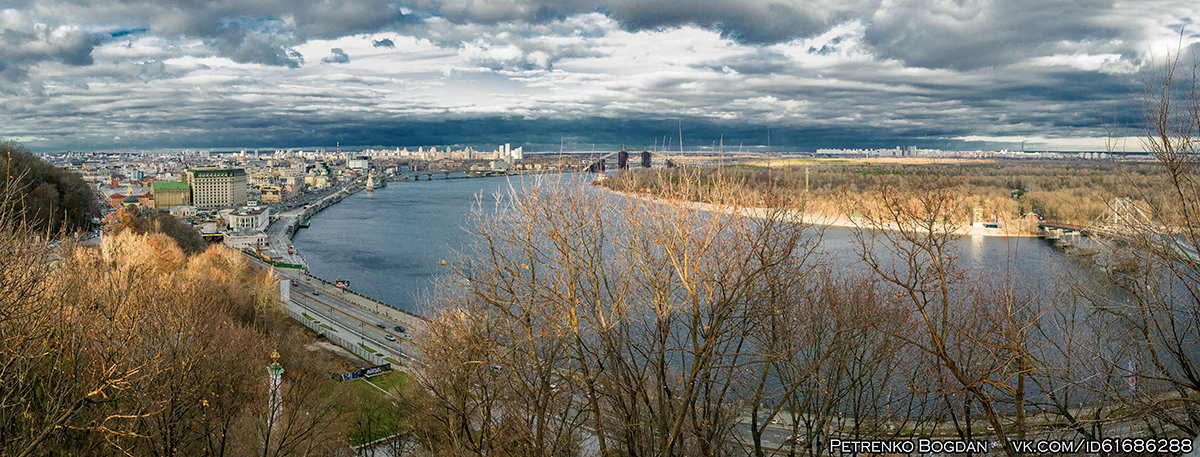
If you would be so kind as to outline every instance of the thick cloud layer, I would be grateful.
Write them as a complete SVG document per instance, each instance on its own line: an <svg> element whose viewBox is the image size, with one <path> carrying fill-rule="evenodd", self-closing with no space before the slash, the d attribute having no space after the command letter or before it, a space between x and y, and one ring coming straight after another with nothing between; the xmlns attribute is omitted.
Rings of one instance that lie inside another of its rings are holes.
<svg viewBox="0 0 1200 457"><path fill-rule="evenodd" d="M73 26L38 24L9 24L16 21L0 20L0 32L0 79L13 83L26 79L26 70L29 66L45 62L59 62L67 65L80 66L93 64L92 50L101 41L98 37Z"/></svg>
<svg viewBox="0 0 1200 457"><path fill-rule="evenodd" d="M5 16L12 15L30 23L52 19L92 28L113 27L121 29L145 28L157 35L176 38L195 38L207 40L219 54L236 62L295 67L302 65L302 59L290 48L310 38L334 38L351 34L371 32L406 21L397 2L386 0L226 0L204 1L85 0L45 0L5 10Z"/></svg>
<svg viewBox="0 0 1200 457"><path fill-rule="evenodd" d="M805 1L783 0L611 0L600 2L589 2L574 0L502 0L483 2L472 0L417 0L412 4L415 8L441 16L457 23L472 23L495 24L505 22L540 23L560 19L577 14L599 11L606 12L631 30L647 30L693 24L720 30L724 35L743 42L758 43L778 42L822 32L838 22L860 17L876 8L880 0L827 0Z"/></svg>
<svg viewBox="0 0 1200 457"><path fill-rule="evenodd" d="M768 126L775 142L805 149L820 145L963 144L964 139L1086 145L1106 134L1100 118L1134 120L1129 91L1140 74L1181 48L1187 54L1200 45L1200 4L1184 0L1062 2L959 0L664 0L653 2L629 0L231 0L163 2L140 0L43 0L5 3L0 9L0 133L39 148L98 149L116 144L144 146L311 144L449 144L558 138L651 145L681 119L693 127L694 144L711 143L724 134L731 140L757 144Z"/></svg>
<svg viewBox="0 0 1200 457"><path fill-rule="evenodd" d="M894 57L912 65L930 68L948 68L967 69L1001 66L1037 56L1050 56L1065 52L1115 52L1125 57L1136 56L1137 39L1142 24L1114 17L1114 2L1110 0L1086 0L1066 2L1047 2L1040 0L974 1L946 0L896 0L887 3L873 14L867 36L868 42L883 56Z"/></svg>
<svg viewBox="0 0 1200 457"><path fill-rule="evenodd" d="M816 0L812 1L758 0L729 1L725 0L663 0L650 2L635 0L612 0L608 6L614 17L633 29L653 29L668 26L695 24L720 29L724 35L745 43L774 43L821 33L838 23L861 17L878 6L880 0Z"/></svg>

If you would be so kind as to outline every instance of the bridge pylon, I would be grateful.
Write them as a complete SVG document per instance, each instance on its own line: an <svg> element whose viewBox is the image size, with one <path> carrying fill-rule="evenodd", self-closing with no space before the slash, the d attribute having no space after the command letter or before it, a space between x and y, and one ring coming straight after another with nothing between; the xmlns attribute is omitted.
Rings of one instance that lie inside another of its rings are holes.
<svg viewBox="0 0 1200 457"><path fill-rule="evenodd" d="M1131 235L1139 231L1157 228L1157 226L1145 211L1139 207L1129 198L1118 197L1112 200L1105 211L1089 224L1086 230L1091 233L1105 233L1121 235Z"/></svg>

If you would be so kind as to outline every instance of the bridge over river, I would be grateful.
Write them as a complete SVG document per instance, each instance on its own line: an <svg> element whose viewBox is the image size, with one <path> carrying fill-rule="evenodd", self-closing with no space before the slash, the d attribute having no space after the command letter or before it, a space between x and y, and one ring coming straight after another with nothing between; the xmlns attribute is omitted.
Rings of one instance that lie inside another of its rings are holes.
<svg viewBox="0 0 1200 457"><path fill-rule="evenodd" d="M1079 236L1128 244L1146 244L1156 249L1174 252L1180 260L1193 264L1200 261L1200 254L1167 228L1153 221L1144 210L1138 207L1128 198L1116 198L1110 204L1106 211L1086 226L1057 222L1043 221L1038 224L1041 237L1061 247L1076 247Z"/></svg>

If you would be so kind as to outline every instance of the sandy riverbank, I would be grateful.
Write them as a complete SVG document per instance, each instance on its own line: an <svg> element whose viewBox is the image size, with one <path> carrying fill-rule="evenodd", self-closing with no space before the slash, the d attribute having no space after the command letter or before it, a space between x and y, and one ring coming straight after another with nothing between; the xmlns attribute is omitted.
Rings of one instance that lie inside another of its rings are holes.
<svg viewBox="0 0 1200 457"><path fill-rule="evenodd" d="M766 208L740 207L735 207L706 203L686 201L670 201L653 195L618 191L601 186L597 186L607 191L623 196L627 198L662 204L682 204L697 210L716 213L729 214L741 213L751 217L764 217L767 212ZM853 218L840 214L803 212L790 215L795 220L806 224L852 228L864 228L886 230L898 230L896 225L877 225L873 226L864 218ZM964 236L1017 237L1031 237L1036 235L1008 230L1004 228L992 228L967 226L957 228L954 233Z"/></svg>

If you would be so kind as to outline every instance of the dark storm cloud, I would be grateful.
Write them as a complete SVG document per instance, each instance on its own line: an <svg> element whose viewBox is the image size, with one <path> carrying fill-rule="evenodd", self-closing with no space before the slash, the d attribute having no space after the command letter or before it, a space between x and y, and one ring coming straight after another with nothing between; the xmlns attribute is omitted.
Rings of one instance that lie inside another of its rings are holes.
<svg viewBox="0 0 1200 457"><path fill-rule="evenodd" d="M337 63L341 64L350 62L349 56L345 53L343 49L339 48L332 48L330 51L330 55L322 59L322 62L327 63Z"/></svg>
<svg viewBox="0 0 1200 457"><path fill-rule="evenodd" d="M714 28L721 31L723 35L745 43L774 43L821 33L836 23L860 17L865 12L873 10L879 5L879 0L822 0L801 2L776 0L663 0L650 2L638 0L609 0L607 7L613 17L632 29L650 29L691 24Z"/></svg>
<svg viewBox="0 0 1200 457"><path fill-rule="evenodd" d="M100 43L100 39L94 34L64 26L53 26L39 25L25 31L8 28L0 29L0 78L12 82L24 79L29 66L44 62L57 62L74 66L87 66L93 63L92 51Z"/></svg>
<svg viewBox="0 0 1200 457"><path fill-rule="evenodd" d="M120 29L110 35L115 38L127 35L132 31L143 31L165 37L200 38L211 44L218 54L238 62L291 67L302 65L304 61L292 47L312 38L335 38L352 34L374 32L389 26L411 23L415 19L401 14L399 4L390 0L250 0L145 2L138 0L48 0L30 4L18 9L31 22L50 20L83 24L103 23L116 25ZM41 50L49 58L72 64L87 64L91 49L99 42L80 31L77 35L60 38L54 50ZM12 59L0 54L10 68L22 69L37 59ZM6 42L0 53L15 47ZM0 29L0 33L7 34L13 31Z"/></svg>
<svg viewBox="0 0 1200 457"><path fill-rule="evenodd" d="M784 0L610 0L602 2L567 0L505 0L482 2L471 0L414 0L410 3L414 8L447 18L454 23L472 23L495 24L503 22L539 23L560 19L575 14L597 11L605 12L631 30L644 30L693 24L722 31L723 35L744 43L773 43L823 32L838 22L861 17L878 7L879 0L822 0L801 2Z"/></svg>
<svg viewBox="0 0 1200 457"><path fill-rule="evenodd" d="M238 63L255 63L296 68L304 63L303 57L287 45L288 40L278 35L258 32L236 23L221 26L210 39L220 54Z"/></svg>
<svg viewBox="0 0 1200 457"><path fill-rule="evenodd" d="M1131 55L1140 50L1132 48L1133 42L1125 42L1123 46L1112 46L1111 42L1138 32L1139 23L1113 17L1114 2L1110 0L1088 0L1064 2L1046 2L1042 0L971 1L949 0L897 0L875 11L866 35L867 40L882 56L897 58L914 67L968 69L1002 66L1035 56L1046 56L1068 49L1062 45L1069 43L1085 43L1084 47Z"/></svg>
<svg viewBox="0 0 1200 457"><path fill-rule="evenodd" d="M372 46L375 47L379 47L394 48L395 46L394 42L390 39L382 39L373 41Z"/></svg>
<svg viewBox="0 0 1200 457"><path fill-rule="evenodd" d="M472 23L493 24L508 22L538 23L562 18L576 14L596 10L597 3L584 0L493 0L487 1L465 0L411 0L406 3L413 8L443 17L455 23Z"/></svg>
<svg viewBox="0 0 1200 457"><path fill-rule="evenodd" d="M344 146L469 146L486 151L504 143L526 146L526 153L557 153L560 138L565 138L566 151L611 151L621 147L650 150L665 137L670 138L673 151L678 151L678 119L617 119L600 117L566 120L487 117L460 119L398 118L331 118L315 114L303 116L292 115L267 121L260 117L243 114L218 118L219 113L206 113L213 125L210 129L190 129L181 131L169 125L156 125L150 120L143 132L132 131L122 136L122 144L141 148L207 148L240 147L263 148L330 147L339 142ZM913 145L920 147L953 148L979 147L952 137L959 133L953 129L915 131L868 125L848 126L820 126L772 127L769 135L775 151L812 151L816 149L845 147L880 148ZM737 149L739 144L762 151L766 140L766 128L760 125L736 122L715 122L707 119L683 118L684 151L712 151L722 140L727 151ZM86 132L62 137L62 150L92 150L97 144L110 143L111 137ZM163 144L158 136L158 130L174 132L171 144Z"/></svg>
<svg viewBox="0 0 1200 457"><path fill-rule="evenodd" d="M314 37L325 38L334 38L354 33L372 32L405 19L400 13L398 4L390 0L309 0L311 1L285 2L273 16L280 17L290 12L295 21L298 35L302 38Z"/></svg>

